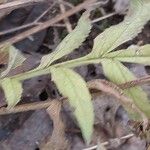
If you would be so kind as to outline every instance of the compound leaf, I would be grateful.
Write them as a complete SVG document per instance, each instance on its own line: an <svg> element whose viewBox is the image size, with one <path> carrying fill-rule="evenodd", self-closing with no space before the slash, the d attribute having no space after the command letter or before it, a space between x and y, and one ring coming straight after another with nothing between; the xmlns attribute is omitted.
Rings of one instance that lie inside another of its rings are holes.
<svg viewBox="0 0 150 150"><path fill-rule="evenodd" d="M113 82L117 84L121 84L129 81L134 80L136 79L134 75L123 65L118 61L116 61L108 59L104 59L102 62L103 70L104 70L104 74ZM141 87L137 86L136 87L130 88L129 88L123 91L128 95L126 96L128 96L132 99L137 107L143 112L144 112L147 117L150 118L150 103L145 92L143 91Z"/></svg>
<svg viewBox="0 0 150 150"><path fill-rule="evenodd" d="M8 108L12 108L13 107L20 101L23 89L22 88L22 84L17 80L8 78L4 78L1 82L1 85L4 91L6 99L7 105L8 103Z"/></svg>
<svg viewBox="0 0 150 150"><path fill-rule="evenodd" d="M52 68L51 71L52 75L52 79L56 84L60 92L61 93L66 97L68 97L70 105L75 109L74 111L74 115L75 115L82 132L84 139L88 142L89 142L92 134L93 128L93 120L94 116L93 112L93 108L91 100L91 96L85 82L81 77L81 76L73 71L73 70L65 68Z"/></svg>
<svg viewBox="0 0 150 150"><path fill-rule="evenodd" d="M65 37L62 41L57 47L55 51L47 55L42 57L41 63L37 69L40 69L48 66L53 62L58 59L72 52L72 51L80 46L89 34L89 33L91 29L91 22L89 18L89 12L85 12L81 17L79 20L77 25L75 29Z"/></svg>

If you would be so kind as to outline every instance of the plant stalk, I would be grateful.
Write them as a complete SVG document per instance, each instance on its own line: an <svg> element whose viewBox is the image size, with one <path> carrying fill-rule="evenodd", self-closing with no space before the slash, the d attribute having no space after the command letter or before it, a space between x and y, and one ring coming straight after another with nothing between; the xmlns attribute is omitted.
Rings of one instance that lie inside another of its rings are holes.
<svg viewBox="0 0 150 150"><path fill-rule="evenodd" d="M83 65L91 64L96 63L94 64L100 63L101 60L99 59L90 59L86 56L76 59L60 63L55 64L43 69L38 70L36 69L23 73L13 76L9 77L12 79L15 79L21 81L25 80L38 76L45 75L50 73L50 69L53 67L63 67L72 68L77 67Z"/></svg>

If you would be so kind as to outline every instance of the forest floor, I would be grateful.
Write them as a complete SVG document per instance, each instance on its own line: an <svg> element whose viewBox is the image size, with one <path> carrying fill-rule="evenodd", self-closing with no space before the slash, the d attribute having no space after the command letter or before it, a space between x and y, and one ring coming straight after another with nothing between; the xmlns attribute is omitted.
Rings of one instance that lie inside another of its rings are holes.
<svg viewBox="0 0 150 150"><path fill-rule="evenodd" d="M49 150L58 149L82 150L86 149L89 150L93 149L122 150L147 150L150 143L150 138L142 134L143 130L141 124L130 121L126 112L114 97L105 94L101 92L96 92L92 94L95 115L94 130L92 141L88 147L84 142L80 130L72 114L71 108L67 105L63 103L60 113L62 117L62 121L60 120L59 125L62 125L65 130L65 134L58 133L56 138L54 137L52 132L54 128L53 124L56 120L51 116L51 112L45 109L41 109L44 105L48 106L50 99L57 99L61 97L58 91L51 79L49 75L45 75L24 81L23 85L24 91L20 105L33 104L32 107L36 103L39 107L29 111L23 110L17 113L6 114L0 110L0 150ZM0 0L0 45L6 41L16 46L28 59L22 71L26 71L36 67L39 63L43 55L53 52L57 46L66 35L74 29L81 14L85 11L84 7L70 14L68 18L62 14L70 10L74 10L79 5L85 2L81 0L45 0L30 0L26 1L20 0L23 4L4 5L12 2L15 0ZM93 26L90 35L82 45L72 53L60 61L68 60L82 56L89 53L92 47L94 38L99 34L112 25L117 24L122 21L126 13L128 6L125 4L119 5L119 0L114 2L110 0L106 1L98 1L98 4L87 6L93 8L90 18L92 21ZM95 79L105 79L101 65L86 65L74 69L87 81ZM131 45L142 45L150 43L150 23L148 23L137 37L130 41L120 46L121 49L129 47ZM138 77L142 77L150 74L150 67L136 64L124 64ZM55 21L49 27L44 29L39 32L24 37L24 32L37 26L41 23L53 19ZM4 95L1 89L0 94L0 106L3 107L5 103L4 100ZM142 86L150 97L150 87L148 84ZM21 41L14 38L21 34ZM62 17L59 21L55 20L57 15ZM59 110L60 109L58 105L53 104L55 109ZM50 148L46 148L48 144Z"/></svg>

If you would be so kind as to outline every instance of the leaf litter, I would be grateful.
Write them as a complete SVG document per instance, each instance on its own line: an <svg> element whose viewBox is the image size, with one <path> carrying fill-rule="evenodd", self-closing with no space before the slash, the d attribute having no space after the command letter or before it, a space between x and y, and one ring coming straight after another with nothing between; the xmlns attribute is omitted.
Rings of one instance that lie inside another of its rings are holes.
<svg viewBox="0 0 150 150"><path fill-rule="evenodd" d="M117 122L113 120L116 120L114 119L113 118L111 123L107 123L110 118L110 116L115 118L117 111L120 106L118 103L114 104L112 104L112 97L110 97L110 100L107 101L108 102L103 102L96 104L94 108L100 105L102 105L101 109L102 108L106 108L106 110L99 113L100 114L103 116L105 121L102 121L100 124L96 123L96 125L94 135L105 135L102 137L102 141L100 140L102 142L104 142L114 137L122 136L129 133L130 129L126 130L126 124L125 126L120 123L121 122L117 123L120 125L116 126ZM126 144L124 143L123 142L122 149L137 149L137 147L144 150L144 147L145 143L138 138L138 140L135 136L134 139L131 140L129 139ZM72 149L80 149L84 148L85 146L81 138L81 133L79 137L78 135L80 132L76 126L75 124L75 131L73 129L72 134L75 135L73 136L78 138L78 142L82 144L78 147L76 148L76 144L79 144L77 143L71 143ZM102 101L106 101L108 99L109 99L105 94L103 98L102 96L100 92L98 95L98 101L101 101L99 100L100 96L101 98ZM15 136L14 134L14 143L17 136L23 134L21 131L23 131L21 127ZM32 123L27 125L24 129L26 129L30 127L30 126L34 127L31 125L35 123L33 122L29 122ZM8 147L12 147L9 144L9 140L6 142L8 142L7 144L4 142L6 144L0 144L5 146L8 144ZM112 133L112 132L116 127L117 132L116 134ZM117 105L112 114L112 112L111 108L115 106L116 105ZM93 143L97 144L97 139L96 137L94 141L93 139ZM36 139L31 141L36 143L39 140ZM105 125L103 128L102 126L101 128L101 124L107 124L106 128ZM110 113L109 115L105 114L108 110L108 113L110 109ZM38 114L42 117L44 117L45 116L41 113ZM94 113L97 114L100 109L99 109ZM43 125L45 124L45 120L43 118ZM36 136L40 139L41 137L38 135L34 135ZM32 130L28 129L33 132L31 133L34 134L31 127L31 129ZM28 147L29 150L33 148L29 147L31 148ZM105 126L106 129L106 133L104 128ZM122 117L127 113L124 113ZM70 121L70 119L68 116L68 120ZM111 131L107 131L109 128L110 130ZM78 131L77 133L75 132L77 130ZM72 141L75 141L73 138ZM108 98L104 98L105 96ZM104 103L105 105L106 107L104 107ZM37 129L39 128L35 125L37 128ZM24 134L25 136L26 138L26 134ZM36 114L37 112L33 113ZM42 139L44 136L43 134ZM110 107L107 107L108 105ZM49 118L48 115L47 118ZM114 122L115 124L115 125L113 124ZM60 117L59 120L60 122ZM109 127L111 126L112 128ZM49 129L45 130L46 131ZM4 150L6 149L5 147ZM53 88L55 88L54 86ZM109 101L111 100L111 102ZM97 116L99 116L98 114ZM71 134L70 132L69 134ZM95 100L94 101L95 103ZM59 110L58 111L59 113ZM38 117L37 118L38 120ZM30 118L29 119L30 121ZM61 136L60 137L61 139Z"/></svg>

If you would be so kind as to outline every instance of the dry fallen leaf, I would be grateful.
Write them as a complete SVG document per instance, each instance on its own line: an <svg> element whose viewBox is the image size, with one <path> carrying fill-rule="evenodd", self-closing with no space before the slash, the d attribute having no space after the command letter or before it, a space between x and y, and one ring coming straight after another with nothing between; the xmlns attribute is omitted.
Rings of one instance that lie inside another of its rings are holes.
<svg viewBox="0 0 150 150"><path fill-rule="evenodd" d="M52 120L53 120L53 124L54 128L52 134L52 135L48 140L46 143L46 144L41 145L41 150L67 150L69 146L67 141L65 137L65 128L60 116L61 107L61 103L58 101L57 100L53 100L51 104L47 109L47 112Z"/></svg>

